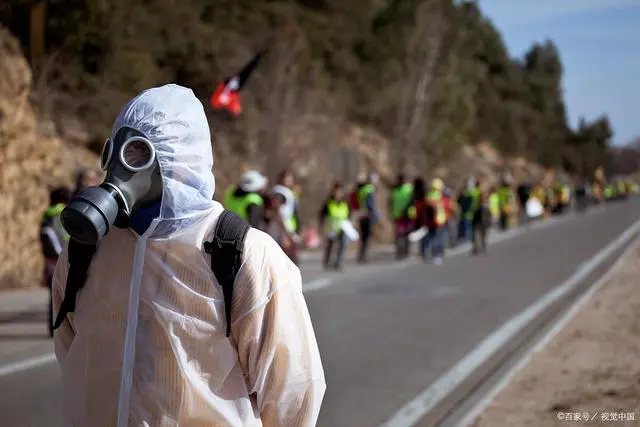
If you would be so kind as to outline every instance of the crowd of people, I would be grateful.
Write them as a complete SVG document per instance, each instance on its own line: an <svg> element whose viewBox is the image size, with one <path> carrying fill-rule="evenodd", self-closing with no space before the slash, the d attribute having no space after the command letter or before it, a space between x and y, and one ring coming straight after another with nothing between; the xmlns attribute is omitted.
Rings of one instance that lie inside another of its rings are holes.
<svg viewBox="0 0 640 427"><path fill-rule="evenodd" d="M632 193L638 193L638 184L617 179L607 182L598 178L593 183L577 182L572 185L560 182L534 185L526 182L517 183L506 173L497 185L488 186L471 176L464 187L455 193L440 177L427 182L421 176L411 180L399 173L389 193L387 211L393 224L397 259L409 257L411 245L415 242L421 259L441 265L446 248L467 242L471 243L473 254L485 253L487 233L493 228L504 231L513 226L549 216L563 214L572 208L581 211L591 204L616 200ZM357 262L367 263L372 232L382 217L377 201L380 180L376 174L364 176L350 189L340 182L334 183L320 211L317 223L309 226L305 235L301 235L300 191L290 170L280 172L275 186L269 187L269 179L256 170L245 172L238 184L229 188L224 199L224 206L272 236L296 264L299 249L317 246L312 236L322 235L324 242L323 264L325 268L339 270L343 267L346 247L350 241L358 241Z"/></svg>
<svg viewBox="0 0 640 427"><path fill-rule="evenodd" d="M421 258L436 265L442 265L445 249L467 242L471 244L473 254L485 253L487 236L492 227L501 230L551 215L563 214L573 207L580 212L590 205L617 200L640 192L638 183L619 179L606 182L601 178L590 182L581 182L571 186L566 184L546 185L517 184L506 174L498 186L486 187L475 177L470 177L465 186L456 193L439 177L427 182L421 177L410 180L403 174L399 174L389 192L387 204L387 212L393 224L397 260L407 258L414 243ZM308 223L304 234L300 212L301 191L291 170L285 169L278 174L274 185L270 186L268 178L257 170L250 170L244 173L238 183L226 189L222 203L225 207L272 237L295 264L299 264L299 250L323 246L323 265L325 269L339 270L343 268L346 249L350 241L358 241L357 262L367 264L372 232L383 216L378 207L377 197L380 181L377 173L361 177L351 190L340 182L335 182L321 208L316 222ZM61 225L60 214L65 206L80 190L100 183L99 173L92 169L82 169L76 174L75 188L57 187L50 192L50 203L42 217L40 234L44 259L43 286L50 288L54 269L59 255L69 236Z"/></svg>
<svg viewBox="0 0 640 427"><path fill-rule="evenodd" d="M416 243L418 254L426 261L430 260L436 265L442 264L445 249L467 242L471 242L473 255L486 252L486 237L492 228L506 230L512 226L551 215L563 214L573 206L579 212L591 205L620 199L640 191L637 183L618 179L607 182L600 178L590 182L578 182L574 184L534 185L527 183L516 183L506 174L497 186L487 187L474 177L469 178L465 187L455 193L440 177L427 182L421 177L410 180L403 174L399 174L389 192L387 211L393 224L397 260L409 256L412 243ZM335 182L321 208L316 222L310 223L303 234L300 210L301 191L292 171L285 169L278 174L274 185L270 186L269 179L257 170L249 170L244 173L238 183L227 188L222 201L223 206L249 222L251 226L267 233L275 240L294 263L299 264L299 250L319 247L323 239L323 266L327 269L339 270L343 269L346 247L350 241L358 241L357 262L367 264L372 232L383 216L378 207L377 197L380 181L376 173L361 177L351 190L340 182ZM98 172L90 168L77 172L75 189L57 187L50 192L50 205L43 215L41 230L42 249L45 260L44 285L49 286L58 255L68 236L60 224L59 216L66 203L82 188L98 185L100 181Z"/></svg>

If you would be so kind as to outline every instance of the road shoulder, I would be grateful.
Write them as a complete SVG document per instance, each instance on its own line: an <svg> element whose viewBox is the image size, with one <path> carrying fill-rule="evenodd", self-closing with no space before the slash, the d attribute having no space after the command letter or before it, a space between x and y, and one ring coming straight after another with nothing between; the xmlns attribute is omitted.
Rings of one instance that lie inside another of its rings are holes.
<svg viewBox="0 0 640 427"><path fill-rule="evenodd" d="M537 352L496 396L488 407L471 425L475 427L484 427L500 425L518 426L595 425L636 425L640 420L640 357L640 319L637 315L640 311L640 293L637 286L640 275L640 240L636 239L607 280L602 283L602 287L587 301L547 345Z"/></svg>

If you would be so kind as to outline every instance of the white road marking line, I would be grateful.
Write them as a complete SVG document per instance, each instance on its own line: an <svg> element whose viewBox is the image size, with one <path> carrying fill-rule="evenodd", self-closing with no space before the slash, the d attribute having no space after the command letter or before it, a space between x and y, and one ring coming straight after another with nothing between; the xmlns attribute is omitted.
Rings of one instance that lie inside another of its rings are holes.
<svg viewBox="0 0 640 427"><path fill-rule="evenodd" d="M627 228L624 232L602 249L572 275L569 279L546 294L528 308L508 321L498 329L485 338L483 342L461 360L452 368L414 398L389 419L382 427L411 427L422 418L456 388L480 366L494 354L549 306L572 290L612 253L621 247L640 230L640 219Z"/></svg>
<svg viewBox="0 0 640 427"><path fill-rule="evenodd" d="M55 353L48 353L43 355L30 358L17 362L6 365L0 367L0 377L24 371L32 368L50 363L56 361Z"/></svg>
<svg viewBox="0 0 640 427"><path fill-rule="evenodd" d="M303 292L309 292L327 287L333 284L333 280L329 278L325 277L321 278L319 278L311 281L303 285L302 290L303 288Z"/></svg>
<svg viewBox="0 0 640 427"><path fill-rule="evenodd" d="M633 251L640 244L640 240L638 240L627 248L622 256L608 269L606 273L587 290L554 325L554 326L543 335L533 347L523 354L517 364L512 367L501 379L498 383L494 385L482 399L467 413L463 419L456 424L457 427L465 427L471 424L491 403L495 398L531 359L537 353L545 347L566 325L587 302L599 291L602 286L610 280L613 275L628 258Z"/></svg>

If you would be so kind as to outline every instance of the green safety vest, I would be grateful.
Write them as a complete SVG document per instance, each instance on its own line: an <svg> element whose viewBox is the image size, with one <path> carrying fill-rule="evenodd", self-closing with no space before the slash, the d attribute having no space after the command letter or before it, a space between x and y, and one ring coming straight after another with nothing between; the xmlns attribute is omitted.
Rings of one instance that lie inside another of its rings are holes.
<svg viewBox="0 0 640 427"><path fill-rule="evenodd" d="M343 221L349 219L349 204L345 201L340 201L330 200L327 204L328 213L329 221L329 225L336 231L338 231L342 222Z"/></svg>
<svg viewBox="0 0 640 427"><path fill-rule="evenodd" d="M225 209L227 209L235 213L243 219L248 220L248 216L247 207L253 204L260 206L264 205L264 200L259 194L255 193L248 193L242 197L234 197L235 187L228 190L225 198L224 205Z"/></svg>
<svg viewBox="0 0 640 427"><path fill-rule="evenodd" d="M511 201L512 195L512 191L510 187L500 187L498 191L499 203L499 204L501 208L507 206Z"/></svg>
<svg viewBox="0 0 640 427"><path fill-rule="evenodd" d="M366 206L366 199L370 193L371 195L375 190L374 186L371 184L365 184L358 192L358 200L360 207L360 209L364 209Z"/></svg>
<svg viewBox="0 0 640 427"><path fill-rule="evenodd" d="M614 188L610 185L606 185L604 191L604 197L608 199L609 198L613 197L615 194Z"/></svg>
<svg viewBox="0 0 640 427"><path fill-rule="evenodd" d="M467 220L472 220L475 214L475 212L479 210L480 206L480 202L481 190L477 187L473 187L465 190L465 194L471 198L471 203L470 208L468 212L466 212L465 216Z"/></svg>
<svg viewBox="0 0 640 427"><path fill-rule="evenodd" d="M447 221L447 213L443 202L442 195L440 191L431 191L427 196L427 200L429 204L435 208L435 221L438 226L444 225Z"/></svg>
<svg viewBox="0 0 640 427"><path fill-rule="evenodd" d="M410 183L406 183L402 185L393 189L391 193L391 216L394 221L404 215L411 201L413 193L413 185Z"/></svg>
<svg viewBox="0 0 640 427"><path fill-rule="evenodd" d="M64 241L68 241L70 237L62 225L60 217L61 213L65 207L65 205L60 203L53 206L48 207L44 213L42 219L43 224L50 222L51 226L54 230L60 237Z"/></svg>

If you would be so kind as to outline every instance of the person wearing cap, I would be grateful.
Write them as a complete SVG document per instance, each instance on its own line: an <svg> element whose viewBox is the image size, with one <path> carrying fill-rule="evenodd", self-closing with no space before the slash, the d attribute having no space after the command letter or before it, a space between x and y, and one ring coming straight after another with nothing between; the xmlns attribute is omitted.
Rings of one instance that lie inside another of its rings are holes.
<svg viewBox="0 0 640 427"><path fill-rule="evenodd" d="M235 213L242 218L248 221L252 227L261 229L264 221L264 199L261 193L267 187L268 179L257 170L249 170L243 174L239 183L237 186L233 186L227 191L224 201L224 207L229 210Z"/></svg>
<svg viewBox="0 0 640 427"><path fill-rule="evenodd" d="M297 266L298 263L298 245L302 242L299 233L299 220L296 196L292 189L293 185L293 176L288 170L279 175L278 183L270 190L265 202L265 213L266 231L276 240L283 250Z"/></svg>
<svg viewBox="0 0 640 427"><path fill-rule="evenodd" d="M281 197L280 212L288 233L292 235L298 235L300 231L300 219L299 196L294 189L295 189L295 181L293 173L289 170L283 170L278 176L277 184L271 189L271 194Z"/></svg>
<svg viewBox="0 0 640 427"><path fill-rule="evenodd" d="M427 249L431 249L431 254L435 265L441 265L443 260L444 250L443 231L447 224L447 213L443 198L444 183L441 179L437 178L432 180L430 190L427 195L426 224L428 228L428 232L422 240L420 247L420 253L423 259L427 260Z"/></svg>
<svg viewBox="0 0 640 427"><path fill-rule="evenodd" d="M373 226L376 224L379 218L375 196L375 192L379 179L377 174L373 173L368 175L366 179L359 184L357 190L357 196L360 213L359 223L360 229L360 245L358 258L358 262L363 263L367 262L367 253Z"/></svg>

